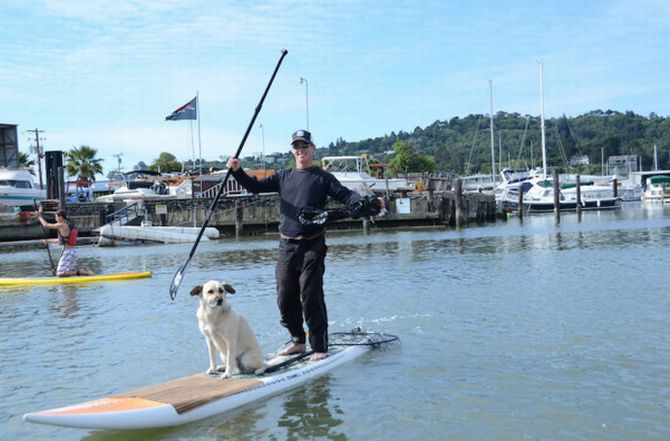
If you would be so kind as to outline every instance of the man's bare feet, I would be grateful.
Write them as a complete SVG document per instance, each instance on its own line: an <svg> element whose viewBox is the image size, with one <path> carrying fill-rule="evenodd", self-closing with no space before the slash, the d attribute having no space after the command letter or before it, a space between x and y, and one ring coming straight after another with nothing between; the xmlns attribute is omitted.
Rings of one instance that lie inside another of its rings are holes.
<svg viewBox="0 0 670 441"><path fill-rule="evenodd" d="M322 360L326 358L327 358L328 354L326 353L318 352L314 352L311 356L309 360L313 362Z"/></svg>
<svg viewBox="0 0 670 441"><path fill-rule="evenodd" d="M306 351L306 344L292 343L291 345L281 350L277 353L280 356L284 356L305 353Z"/></svg>

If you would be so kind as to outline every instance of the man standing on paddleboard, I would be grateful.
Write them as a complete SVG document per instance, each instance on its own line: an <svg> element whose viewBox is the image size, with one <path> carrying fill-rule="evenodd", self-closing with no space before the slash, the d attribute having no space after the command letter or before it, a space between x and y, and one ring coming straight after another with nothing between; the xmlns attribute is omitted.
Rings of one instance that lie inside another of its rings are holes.
<svg viewBox="0 0 670 441"><path fill-rule="evenodd" d="M291 344L277 354L282 355L306 353L306 336L303 326L303 316L309 330L309 342L313 353L310 359L315 362L327 357L328 347L328 320L323 288L324 263L327 251L325 240L325 228L323 224L303 224L298 220L303 209L325 210L328 196L344 204L351 205L358 203L363 199L360 195L345 187L331 174L316 166L313 159L316 147L308 130L298 130L292 134L291 150L295 159L295 169L281 170L266 178L259 180L245 173L238 158L229 158L227 165L237 182L252 193L269 192L278 192L280 196L279 251L276 269L277 303L280 311L281 323L291 333ZM382 208L383 200L379 198Z"/></svg>
<svg viewBox="0 0 670 441"><path fill-rule="evenodd" d="M73 224L68 220L65 210L58 210L56 213L56 223L48 223L43 217L41 212L36 212L37 218L44 228L56 230L58 235L57 239L45 240L47 248L50 241L61 244L63 248L56 272L57 277L80 276L86 276L95 274L90 269L86 268L76 269L77 254L75 249L77 236L77 231Z"/></svg>

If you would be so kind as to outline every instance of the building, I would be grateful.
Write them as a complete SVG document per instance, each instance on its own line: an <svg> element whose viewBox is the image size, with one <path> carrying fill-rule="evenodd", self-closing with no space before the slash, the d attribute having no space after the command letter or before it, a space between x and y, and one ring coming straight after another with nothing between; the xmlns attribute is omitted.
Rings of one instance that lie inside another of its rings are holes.
<svg viewBox="0 0 670 441"><path fill-rule="evenodd" d="M632 172L636 172L639 171L638 165L639 161L639 155L621 155L617 156L609 156L608 161L609 174L616 175L628 175Z"/></svg>
<svg viewBox="0 0 670 441"><path fill-rule="evenodd" d="M17 125L5 124L0 123L0 167L15 168L19 167L18 143L17 130Z"/></svg>

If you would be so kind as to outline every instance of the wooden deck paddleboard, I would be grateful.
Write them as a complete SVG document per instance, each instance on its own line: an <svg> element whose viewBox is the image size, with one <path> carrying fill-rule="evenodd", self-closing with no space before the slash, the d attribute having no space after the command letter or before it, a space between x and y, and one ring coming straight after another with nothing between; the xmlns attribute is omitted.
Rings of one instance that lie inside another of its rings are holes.
<svg viewBox="0 0 670 441"><path fill-rule="evenodd" d="M127 273L105 274L86 276L54 277L44 278L0 278L0 286L14 286L37 285L60 284L70 284L89 283L106 281L134 279L152 277L152 272L125 272Z"/></svg>
<svg viewBox="0 0 670 441"><path fill-rule="evenodd" d="M173 426L188 423L222 413L254 401L292 388L354 359L371 348L380 334L361 334L356 346L331 346L328 358L311 363L307 357L260 376L242 375L226 379L204 374L197 374L128 392L122 393L75 405L25 414L23 419L30 422L78 428L107 429L140 429ZM277 357L270 361L270 365L283 365L290 357Z"/></svg>

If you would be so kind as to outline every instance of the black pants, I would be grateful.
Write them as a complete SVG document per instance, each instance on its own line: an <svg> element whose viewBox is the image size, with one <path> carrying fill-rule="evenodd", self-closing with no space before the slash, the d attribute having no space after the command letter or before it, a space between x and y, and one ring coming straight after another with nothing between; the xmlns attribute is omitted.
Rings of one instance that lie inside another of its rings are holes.
<svg viewBox="0 0 670 441"><path fill-rule="evenodd" d="M327 249L324 236L311 240L280 240L278 260L276 268L277 302L280 312L282 325L288 329L294 343L305 343L305 332L303 328L303 316L309 330L309 340L312 350L316 352L327 352L328 346L328 321L323 289L323 275L325 271L325 260Z"/></svg>

